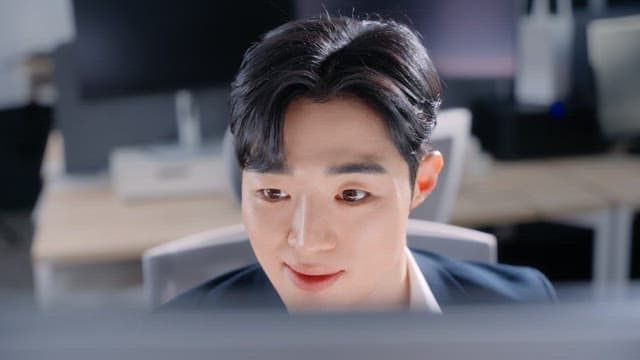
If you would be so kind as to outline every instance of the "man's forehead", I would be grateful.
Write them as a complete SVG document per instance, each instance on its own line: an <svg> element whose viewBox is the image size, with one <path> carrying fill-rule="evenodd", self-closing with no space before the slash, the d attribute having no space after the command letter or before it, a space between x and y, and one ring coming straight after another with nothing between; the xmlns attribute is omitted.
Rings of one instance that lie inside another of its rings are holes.
<svg viewBox="0 0 640 360"><path fill-rule="evenodd" d="M344 99L339 98L323 102L317 102L304 98L291 102L284 116L282 140L284 145L297 148L311 145L316 146L329 145L334 146L356 144L361 147L371 143L392 142L388 132L387 126L380 115L369 106L360 100L354 98Z"/></svg>

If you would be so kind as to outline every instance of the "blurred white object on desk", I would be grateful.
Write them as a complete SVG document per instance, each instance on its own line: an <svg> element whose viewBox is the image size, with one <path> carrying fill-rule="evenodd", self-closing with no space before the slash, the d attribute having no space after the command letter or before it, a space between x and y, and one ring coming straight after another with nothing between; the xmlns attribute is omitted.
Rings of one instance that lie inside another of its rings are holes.
<svg viewBox="0 0 640 360"><path fill-rule="evenodd" d="M534 0L531 14L522 17L519 22L517 41L517 64L515 84L515 92L518 103L528 105L548 106L554 102L563 100L569 93L571 82L571 73L570 69L574 26L570 0L557 0L557 14L550 14L548 0Z"/></svg>
<svg viewBox="0 0 640 360"><path fill-rule="evenodd" d="M208 194L225 191L231 192L230 186L224 173L225 168L221 153L221 144L211 144L200 147L196 150L191 150L176 146L163 146L120 148L113 151L110 158L110 174L114 190L120 199L131 200L150 198L162 198L202 194Z"/></svg>

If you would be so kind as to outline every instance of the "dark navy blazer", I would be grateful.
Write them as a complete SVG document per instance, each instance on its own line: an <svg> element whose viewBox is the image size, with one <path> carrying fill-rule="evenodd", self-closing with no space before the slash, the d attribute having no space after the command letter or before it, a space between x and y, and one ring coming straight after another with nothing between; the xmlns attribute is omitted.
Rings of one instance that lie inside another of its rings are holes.
<svg viewBox="0 0 640 360"><path fill-rule="evenodd" d="M524 267L457 260L427 251L411 249L412 253L440 307L444 310L450 305L458 305L484 303L527 302L536 302L553 301L556 297L553 287L545 276L535 269ZM165 304L163 308L202 308L218 310L228 308L251 307L274 307L284 310L285 306L259 264L255 264L231 272L208 281L186 292Z"/></svg>

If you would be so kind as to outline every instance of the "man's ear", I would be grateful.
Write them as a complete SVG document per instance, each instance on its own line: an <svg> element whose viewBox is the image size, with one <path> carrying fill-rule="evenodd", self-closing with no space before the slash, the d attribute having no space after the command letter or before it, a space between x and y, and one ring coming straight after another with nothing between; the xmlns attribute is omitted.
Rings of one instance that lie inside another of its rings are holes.
<svg viewBox="0 0 640 360"><path fill-rule="evenodd" d="M431 151L423 157L417 169L412 201L411 204L411 209L413 209L421 204L426 199L437 184L438 175L444 165L444 161L442 155L439 151Z"/></svg>

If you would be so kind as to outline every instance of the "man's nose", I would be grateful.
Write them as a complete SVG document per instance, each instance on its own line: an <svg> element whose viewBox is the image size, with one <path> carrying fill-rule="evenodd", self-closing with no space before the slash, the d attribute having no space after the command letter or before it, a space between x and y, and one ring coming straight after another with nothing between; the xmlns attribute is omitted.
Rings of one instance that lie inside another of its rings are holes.
<svg viewBox="0 0 640 360"><path fill-rule="evenodd" d="M288 239L289 245L300 250L312 252L318 252L331 250L336 247L336 238L334 233L332 232L331 227L329 208L312 201L309 196L304 196L297 202L294 214L292 220L292 224Z"/></svg>

